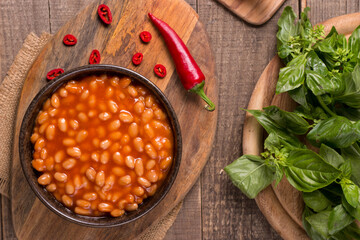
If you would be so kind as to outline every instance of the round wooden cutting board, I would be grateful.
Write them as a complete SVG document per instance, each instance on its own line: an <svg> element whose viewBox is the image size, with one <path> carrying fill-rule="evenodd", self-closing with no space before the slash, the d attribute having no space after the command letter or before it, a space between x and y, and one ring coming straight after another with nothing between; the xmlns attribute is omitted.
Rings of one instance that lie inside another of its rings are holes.
<svg viewBox="0 0 360 240"><path fill-rule="evenodd" d="M277 187L272 185L260 192L255 200L260 209L274 229L279 233L282 238L291 240L310 239L303 228L301 218L304 206L301 193L294 188L288 183L284 177ZM260 109L271 105L275 105L285 110L291 111L297 106L291 99L288 94L283 94L275 95L275 90L280 68L283 66L278 56L275 56L270 62L260 77L252 94L248 107L248 109ZM243 154L248 154L259 155L263 150L263 129L252 115L246 114L243 133ZM325 27L325 31L329 32L334 25L338 32L343 34L348 35L360 24L360 13L354 13L330 19L322 23Z"/></svg>
<svg viewBox="0 0 360 240"><path fill-rule="evenodd" d="M13 165L11 190L12 218L16 234L19 239L133 239L154 223L161 219L181 201L197 179L207 160L212 148L212 144L215 136L217 119L217 111L209 112L204 109L204 102L196 95L185 91L181 84L170 56L162 39L147 17L148 12L167 22L181 37L206 76L205 92L217 106L218 100L217 82L215 76L215 63L205 30L196 13L184 0L109 0L104 2L97 1L90 5L60 29L43 49L29 71L22 92L18 110L13 155ZM60 67L66 70L88 64L89 55L93 49L98 49L101 54L101 63L118 65L137 71L152 81L163 91L170 101L176 112L181 126L183 143L183 151L180 169L176 180L172 188L165 198L158 206L145 216L134 222L117 228L93 228L83 227L69 222L61 218L45 207L35 196L24 178L19 161L18 144L19 130L24 113L30 102L39 90L46 83L45 76L49 70ZM105 3L112 9L113 21L111 25L105 26L100 20L97 14L97 8L100 3ZM164 79L157 78L153 72L153 68L158 62L166 66L168 73ZM62 42L63 36L70 33L77 37L78 42L75 46L69 47L64 46ZM131 62L132 55L137 52L141 52L145 55L141 66L135 67ZM139 33L145 30L150 31L153 37L150 43L144 45L139 38Z"/></svg>

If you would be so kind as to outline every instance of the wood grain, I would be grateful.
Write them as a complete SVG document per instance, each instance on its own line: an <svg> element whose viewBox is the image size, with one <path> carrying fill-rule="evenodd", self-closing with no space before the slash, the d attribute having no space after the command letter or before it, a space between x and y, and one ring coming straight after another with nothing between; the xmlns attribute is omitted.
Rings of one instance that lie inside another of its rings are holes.
<svg viewBox="0 0 360 240"><path fill-rule="evenodd" d="M283 239L308 239L302 225L301 217L304 205L302 200L301 193L296 190L284 179L276 188L272 185L267 188L256 197L256 201L259 207L270 223ZM282 66L277 55L270 62L259 79L250 100L248 107L250 109L261 109L272 104L286 110L293 110L296 105L286 94L275 95L275 88L278 77L279 70ZM243 142L244 154L250 154L259 155L263 148L263 129L261 126L251 114L247 114L244 126L244 133L243 138L248 140ZM323 23L327 32L330 30L332 25L335 25L339 33L350 34L360 23L360 13L356 13L337 17L324 21Z"/></svg>
<svg viewBox="0 0 360 240"><path fill-rule="evenodd" d="M311 11L310 12L310 18L312 23L317 23L325 21L325 20L346 14L352 13L359 12L359 4L360 4L358 0L340 0L342 1L334 0L307 0L307 7L310 7Z"/></svg>
<svg viewBox="0 0 360 240"><path fill-rule="evenodd" d="M216 70L220 84L219 89L219 122L211 156L201 176L200 184L195 185L200 192L202 205L192 194L185 198L185 202L189 200L188 208L182 208L179 214L180 217L192 216L193 212L198 213L193 225L177 221L169 231L169 235L176 228L177 236L171 235L166 240L200 239L197 234L193 239L187 233L196 230L203 233L202 239L265 239L272 240L281 238L272 228L259 210L254 201L247 198L237 189L233 186L227 177L222 174L218 174L223 167L242 154L242 125L244 121L244 113L239 109L247 106L252 91L263 70L276 52L276 44L275 35L277 30L276 23L284 6L266 24L255 28L248 25L218 3L212 0L186 0L199 13L200 19L204 24L207 31L217 64ZM0 43L7 48L0 48L0 81L3 79L12 61L22 45L23 40L31 31L39 34L43 31L54 33L81 9L87 6L93 0L11 0L0 1ZM306 0L311 9L312 22L319 22L329 18L347 13L359 11L359 0ZM11 230L11 214L2 214L3 239L15 239L14 235L8 234ZM298 11L299 2L305 2L305 0L287 0L284 5L291 5ZM1 208L3 213L11 210L10 201L3 199ZM218 191L213 191L215 185Z"/></svg>
<svg viewBox="0 0 360 240"><path fill-rule="evenodd" d="M223 168L237 158L242 155L242 142L246 141L242 136L245 113L241 108L246 108L255 85L265 67L275 54L276 50L276 42L277 20L285 6L284 5L268 23L258 28L250 26L242 21L238 21L236 15L230 15L225 8L216 8L216 3L210 3L205 0L201 0L199 4L199 14L206 26L216 57L216 69L219 79L220 103L217 135L211 156L202 174L202 203L203 239L281 239L278 234L269 228L254 201L246 197L231 182L225 173L220 173ZM298 0L288 0L286 3L298 11Z"/></svg>
<svg viewBox="0 0 360 240"><path fill-rule="evenodd" d="M190 239L202 239L202 232L201 228L195 226L201 226L201 183L199 178L194 186L189 192L186 197L186 201L183 202L183 206L174 223L172 228L168 232L164 240ZM189 212L185 215L184 212ZM200 203L200 207L198 206Z"/></svg>
<svg viewBox="0 0 360 240"><path fill-rule="evenodd" d="M48 31L49 23L49 16L47 10L48 9L47 0L25 0L23 1L6 1L0 3L0 46L2 46L0 49L0 85L4 78L17 53L20 49L24 40L29 33L29 29L38 34L44 31ZM2 239L15 239L16 237L12 224L11 209L10 201L8 198L1 196L1 223L2 227L0 228ZM31 9L31 12L26 10Z"/></svg>
<svg viewBox="0 0 360 240"><path fill-rule="evenodd" d="M28 104L40 87L45 83L44 76L49 69L59 66L69 69L81 65L87 64L89 54L93 48L99 49L102 54L102 63L110 63L135 69L129 60L134 52L141 50L148 58L149 64L142 64L136 70L153 81L161 89L165 92L177 113L182 130L184 148L182 162L176 182L164 200L150 213L136 222L131 223L131 227L125 226L114 229L104 239L111 239L116 238L131 239L162 217L178 203L190 189L199 175L207 159L211 149L206 147L212 144L215 133L217 116L216 111L211 113L204 110L202 101L194 95L189 94L183 89L179 80L174 71L174 66L162 40L151 42L152 48L144 48L137 35L144 29L149 29L153 34L153 39L160 39L159 35L145 15L150 11L170 24L188 46L207 78L206 91L210 98L217 104L217 84L214 75L214 65L212 54L204 28L193 9L181 0L176 1L122 1L106 1L110 7L116 5L113 9L113 24L105 29L97 19L96 8L99 3L91 4L76 17L64 25L38 56L28 74L20 101L15 139L17 139L20 122ZM86 238L93 236L101 236L108 233L107 229L91 229L72 224L60 218L51 212L37 200L26 185L20 169L17 152L17 142L14 146L14 154L12 192L12 209L14 226L18 237L24 239L58 238L61 232L61 239L70 239L75 237ZM62 37L70 31L78 37L79 42L71 52L62 45ZM152 70L152 66L159 62L165 63L168 71L168 76L160 80L154 77ZM194 115L192 121L188 121L190 111ZM133 24L124 24L129 22Z"/></svg>
<svg viewBox="0 0 360 240"><path fill-rule="evenodd" d="M245 21L251 24L260 25L264 23L269 20L280 7L284 2L286 0L216 0L218 1L235 14L237 15Z"/></svg>
<svg viewBox="0 0 360 240"><path fill-rule="evenodd" d="M14 59L24 40L29 33L28 29L32 29L37 34L41 34L41 32L48 30L49 22L48 7L47 0L25 0L23 1L2 1L0 4L1 11L0 18L0 45L2 46L0 49L0 80L4 78L7 71ZM33 11L28 11L29 8Z"/></svg>

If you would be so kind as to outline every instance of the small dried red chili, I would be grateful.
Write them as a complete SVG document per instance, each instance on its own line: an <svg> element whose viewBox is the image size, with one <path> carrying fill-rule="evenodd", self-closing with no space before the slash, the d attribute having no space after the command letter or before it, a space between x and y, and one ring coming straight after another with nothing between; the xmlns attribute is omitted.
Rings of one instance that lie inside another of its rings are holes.
<svg viewBox="0 0 360 240"><path fill-rule="evenodd" d="M91 53L91 54L89 58L89 64L99 64L101 59L100 52L98 50L94 49Z"/></svg>
<svg viewBox="0 0 360 240"><path fill-rule="evenodd" d="M165 66L164 66L161 64L157 64L156 66L155 64L154 70L155 74L161 78L164 78L166 75L166 70Z"/></svg>
<svg viewBox="0 0 360 240"><path fill-rule="evenodd" d="M134 65L138 65L142 62L143 58L143 54L141 53L137 53L133 55L132 60L132 61Z"/></svg>
<svg viewBox="0 0 360 240"><path fill-rule="evenodd" d="M188 49L184 43L181 39L177 34L168 24L149 13L148 15L153 23L157 28L161 34L174 61L177 72L184 87L187 91L193 92L199 95L208 105L204 107L209 111L215 111L215 105L206 95L203 89L205 82L205 77L201 70L190 53Z"/></svg>
<svg viewBox="0 0 360 240"><path fill-rule="evenodd" d="M152 36L148 31L144 31L140 33L140 39L145 43L151 42L150 41L152 38Z"/></svg>
<svg viewBox="0 0 360 240"><path fill-rule="evenodd" d="M107 5L103 4L102 4L98 6L98 14L101 20L106 24L110 24L112 21L112 15L110 9Z"/></svg>
<svg viewBox="0 0 360 240"><path fill-rule="evenodd" d="M66 34L68 35L65 35L63 39L63 43L68 46L72 46L76 44L77 42L77 41L76 37L71 34Z"/></svg>
<svg viewBox="0 0 360 240"><path fill-rule="evenodd" d="M46 76L46 77L48 80L52 80L55 79L55 78L65 72L64 71L62 68L56 68L58 69L54 69L48 72Z"/></svg>

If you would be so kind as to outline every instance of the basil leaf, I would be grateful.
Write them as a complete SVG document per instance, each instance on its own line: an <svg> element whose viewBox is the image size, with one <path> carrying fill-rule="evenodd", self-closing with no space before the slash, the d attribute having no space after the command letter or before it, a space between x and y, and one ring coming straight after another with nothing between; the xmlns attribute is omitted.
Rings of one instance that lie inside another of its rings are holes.
<svg viewBox="0 0 360 240"><path fill-rule="evenodd" d="M295 26L295 20L297 17L293 10L290 6L285 7L285 8L278 21L278 25L279 29L276 35L278 41L277 45L278 53L279 57L283 59L287 58L291 53L292 51L292 47L290 43L289 45L290 39L290 38L296 35L298 35L299 30L297 26L296 24Z"/></svg>
<svg viewBox="0 0 360 240"><path fill-rule="evenodd" d="M350 180L346 179L342 179L340 183L346 200L353 208L357 208L359 206L360 196L360 192L359 187Z"/></svg>
<svg viewBox="0 0 360 240"><path fill-rule="evenodd" d="M264 108L265 113L274 121L280 126L283 128L287 129L291 132L295 134L300 135L305 134L310 127L310 126L307 121L300 117L296 114L292 112L289 112L282 110L275 106L271 106Z"/></svg>
<svg viewBox="0 0 360 240"><path fill-rule="evenodd" d="M277 187L277 186L280 182L282 179L284 175L283 171L281 170L283 169L277 168L276 167L275 178L275 187Z"/></svg>
<svg viewBox="0 0 360 240"><path fill-rule="evenodd" d="M290 37L297 34L299 32L298 31L295 26L295 20L297 17L291 6L286 6L278 21L278 25L279 29L277 34L277 38L282 42L286 42L289 41Z"/></svg>
<svg viewBox="0 0 360 240"><path fill-rule="evenodd" d="M294 110L294 114L295 113L300 116L306 119L313 120L317 119L320 120L327 119L328 117L327 115L321 107L316 107L313 109L312 109L309 111L305 109L301 106L299 106Z"/></svg>
<svg viewBox="0 0 360 240"><path fill-rule="evenodd" d="M328 199L328 200L332 202L332 205L338 205L342 203L342 199L343 195L342 190L340 185L335 182L332 183L324 188L318 190Z"/></svg>
<svg viewBox="0 0 360 240"><path fill-rule="evenodd" d="M274 121L265 113L259 110L245 110L248 112L252 114L267 132L268 133L274 133L284 142L288 143L294 147L303 148L304 148L304 144L301 143L298 138L284 129L278 124Z"/></svg>
<svg viewBox="0 0 360 240"><path fill-rule="evenodd" d="M345 162L341 155L338 153L333 149L329 147L324 144L322 144L320 148L320 152L319 153L322 158L328 163L336 168L338 168Z"/></svg>
<svg viewBox="0 0 360 240"><path fill-rule="evenodd" d="M318 190L311 192L304 192L303 194L303 198L305 203L308 207L312 209L316 212L320 212L327 209L331 207L332 203Z"/></svg>
<svg viewBox="0 0 360 240"><path fill-rule="evenodd" d="M339 176L341 172L329 164L324 161L319 155L312 151L307 149L298 149L290 151L286 164L285 171L286 176L290 184L300 191L307 192L311 192L328 185L332 183Z"/></svg>
<svg viewBox="0 0 360 240"><path fill-rule="evenodd" d="M354 69L352 73L351 72L352 79L355 85L355 88L358 92L360 89L360 66L357 64Z"/></svg>
<svg viewBox="0 0 360 240"><path fill-rule="evenodd" d="M352 108L348 107L345 105L342 106L338 108L335 108L336 114L339 115L343 116L347 118L352 121L359 121L360 119L360 108Z"/></svg>
<svg viewBox="0 0 360 240"><path fill-rule="evenodd" d="M356 239L360 239L360 230L358 225L354 222L353 223L349 225L341 231L331 236L336 240L343 240Z"/></svg>
<svg viewBox="0 0 360 240"><path fill-rule="evenodd" d="M360 156L360 150L356 143L353 145L347 148L341 149L341 153L343 157L345 160L350 162L351 164L352 173L351 178L352 181L359 186L360 184L360 160L359 162Z"/></svg>
<svg viewBox="0 0 360 240"><path fill-rule="evenodd" d="M353 108L360 108L360 66L356 65L352 73L350 74L345 74L343 78L344 85L345 87L345 91L343 95L337 96L335 98L336 101L343 103Z"/></svg>
<svg viewBox="0 0 360 240"><path fill-rule="evenodd" d="M274 179L274 174L272 170L267 166L262 158L258 156L244 155L237 159L232 163L224 168L225 171L228 175L232 181L234 185L240 189L247 197L252 198L256 198L257 194L269 185Z"/></svg>
<svg viewBox="0 0 360 240"><path fill-rule="evenodd" d="M331 29L331 30L325 38L328 38L335 34L336 35L338 35L338 33L335 27L333 26Z"/></svg>
<svg viewBox="0 0 360 240"><path fill-rule="evenodd" d="M308 217L312 215L314 215L309 208L305 206L305 208L302 215L302 221L304 228L308 235L312 240L325 240L325 238L323 237L317 232L315 230L306 219Z"/></svg>
<svg viewBox="0 0 360 240"><path fill-rule="evenodd" d="M307 98L307 89L305 85L301 85L301 86L295 89L289 91L288 93L293 100L302 106L305 110L310 111L311 107L309 105Z"/></svg>
<svg viewBox="0 0 360 240"><path fill-rule="evenodd" d="M355 125L350 122L347 118L339 116L335 116L337 117L332 117L321 121L307 134L307 138L314 146L318 146L322 143L334 148L344 148L348 147L358 140L360 139L360 135L359 130L357 130Z"/></svg>
<svg viewBox="0 0 360 240"><path fill-rule="evenodd" d="M351 162L348 160L344 162L339 168L342 172L342 176L343 178L347 178L347 179L351 178L352 172Z"/></svg>
<svg viewBox="0 0 360 240"><path fill-rule="evenodd" d="M315 51L310 51L307 56L307 66L309 69L322 75L326 75L328 74L328 70L325 64L319 57L316 53Z"/></svg>
<svg viewBox="0 0 360 240"><path fill-rule="evenodd" d="M321 41L317 43L316 44L314 47L318 52L325 53L333 54L335 53L336 43L338 35L339 34L333 34L329 37L328 37Z"/></svg>
<svg viewBox="0 0 360 240"><path fill-rule="evenodd" d="M264 142L264 149L266 149L273 153L277 151L284 151L288 152L292 149L296 149L298 147L293 146L291 143L279 138L279 136L278 135L274 133L270 133Z"/></svg>
<svg viewBox="0 0 360 240"><path fill-rule="evenodd" d="M290 61L286 67L280 69L279 78L276 87L276 93L280 93L289 91L295 89L299 87L304 83L305 77L305 75L306 55L299 55Z"/></svg>
<svg viewBox="0 0 360 240"><path fill-rule="evenodd" d="M353 223L348 226L342 231L340 232L348 239L360 239L360 230L358 225L355 222Z"/></svg>
<svg viewBox="0 0 360 240"><path fill-rule="evenodd" d="M335 97L335 100L339 102L343 103L349 106L349 107L356 108L360 108L360 91L358 92L354 92L340 96Z"/></svg>
<svg viewBox="0 0 360 240"><path fill-rule="evenodd" d="M360 50L360 26L358 26L353 32L351 36L349 37L348 44L350 48L352 53L353 53L356 58L359 58Z"/></svg>
<svg viewBox="0 0 360 240"><path fill-rule="evenodd" d="M327 239L329 236L328 222L330 217L331 211L332 210L328 210L315 214L305 217L305 218L314 230L324 238Z"/></svg>
<svg viewBox="0 0 360 240"><path fill-rule="evenodd" d="M329 81L331 80L326 77L326 75L322 75L314 71L310 70L306 70L306 86L312 91L315 96L318 96L327 93L334 93L339 87L339 83L335 81Z"/></svg>
<svg viewBox="0 0 360 240"><path fill-rule="evenodd" d="M350 205L345 198L346 197L343 197L342 202L342 204L346 210L351 216L360 221L360 205L359 205L355 208Z"/></svg>
<svg viewBox="0 0 360 240"><path fill-rule="evenodd" d="M348 94L355 92L357 89L357 88L354 81L353 82L353 77L351 73L343 73L341 76L345 86L345 90L344 93L345 95Z"/></svg>
<svg viewBox="0 0 360 240"><path fill-rule="evenodd" d="M320 98L325 105L329 105L332 104L333 100L334 99L330 96L328 95L330 94L324 94L317 97L321 97Z"/></svg>
<svg viewBox="0 0 360 240"><path fill-rule="evenodd" d="M330 214L328 224L328 228L329 232L331 235L336 233L343 229L354 221L353 217L348 214L343 206L340 204L333 209Z"/></svg>

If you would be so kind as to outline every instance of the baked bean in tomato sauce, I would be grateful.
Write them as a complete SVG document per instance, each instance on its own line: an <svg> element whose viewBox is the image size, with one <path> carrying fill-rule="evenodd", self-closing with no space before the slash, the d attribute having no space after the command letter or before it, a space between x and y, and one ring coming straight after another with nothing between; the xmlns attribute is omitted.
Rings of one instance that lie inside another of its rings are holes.
<svg viewBox="0 0 360 240"><path fill-rule="evenodd" d="M156 97L145 87L133 81L128 76L118 76L103 75L85 77L76 81L70 81L57 90L44 104L37 117L31 140L34 145L32 165L35 170L39 172L38 182L54 195L57 200L79 215L100 216L109 214L114 217L122 216L126 211L135 211L146 197L153 196L166 177L173 159L173 133L167 116Z"/></svg>

